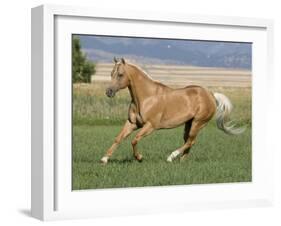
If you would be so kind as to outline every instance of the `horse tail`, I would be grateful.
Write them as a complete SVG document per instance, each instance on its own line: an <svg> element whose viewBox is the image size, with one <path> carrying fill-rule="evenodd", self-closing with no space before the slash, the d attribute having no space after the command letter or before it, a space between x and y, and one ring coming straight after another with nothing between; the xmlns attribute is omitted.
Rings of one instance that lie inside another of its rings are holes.
<svg viewBox="0 0 281 226"><path fill-rule="evenodd" d="M229 116L231 112L233 107L231 102L228 97L220 93L214 93L214 96L216 100L217 109L216 110L216 123L218 128L222 130L227 134L233 135L237 135L242 133L245 131L245 127L239 128L235 128L234 129L235 125L232 121L229 121Z"/></svg>

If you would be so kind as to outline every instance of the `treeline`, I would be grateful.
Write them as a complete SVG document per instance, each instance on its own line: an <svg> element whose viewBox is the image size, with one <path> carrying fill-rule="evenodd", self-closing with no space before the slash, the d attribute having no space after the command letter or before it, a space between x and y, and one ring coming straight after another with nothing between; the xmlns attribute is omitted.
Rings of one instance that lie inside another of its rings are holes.
<svg viewBox="0 0 281 226"><path fill-rule="evenodd" d="M86 54L82 52L81 47L80 39L78 37L74 36L73 35L72 44L72 79L73 83L90 83L91 81L91 76L96 72L94 63L88 60Z"/></svg>

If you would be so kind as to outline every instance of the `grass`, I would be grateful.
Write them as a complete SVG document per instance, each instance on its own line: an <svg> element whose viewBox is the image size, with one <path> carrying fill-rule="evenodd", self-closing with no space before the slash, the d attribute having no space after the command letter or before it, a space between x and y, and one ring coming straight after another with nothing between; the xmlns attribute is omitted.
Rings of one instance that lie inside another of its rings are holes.
<svg viewBox="0 0 281 226"><path fill-rule="evenodd" d="M73 91L73 121L75 125L79 125L83 124L88 125L118 125L123 124L127 117L128 108L130 101L129 95L127 90L123 90L118 93L114 98L107 98L105 95L105 90L106 84L75 84Z"/></svg>
<svg viewBox="0 0 281 226"><path fill-rule="evenodd" d="M130 100L126 91L117 94L115 98L106 98L104 94L104 85L91 85L79 84L74 86L73 95L73 189L113 188L170 185L239 182L251 181L251 88L212 88L213 91L224 93L230 98L234 105L233 119L237 120L239 124L247 125L247 129L242 136L229 136L218 130L213 120L201 132L197 138L197 142L191 150L190 156L183 162L175 161L171 163L166 162L167 156L174 150L183 144L183 127L167 130L160 130L145 138L139 144L139 149L144 158L142 163L135 161L133 157L130 142L135 133L122 143L106 166L100 165L99 161L122 127L127 115L128 104Z"/></svg>

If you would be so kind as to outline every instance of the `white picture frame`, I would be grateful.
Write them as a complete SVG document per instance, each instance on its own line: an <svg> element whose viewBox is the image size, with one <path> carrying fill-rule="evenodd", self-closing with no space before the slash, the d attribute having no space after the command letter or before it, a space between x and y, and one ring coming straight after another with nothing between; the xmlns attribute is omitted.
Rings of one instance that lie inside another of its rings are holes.
<svg viewBox="0 0 281 226"><path fill-rule="evenodd" d="M273 80L272 66L273 56L273 24L271 20L249 18L174 14L168 13L141 12L106 10L66 6L44 5L32 9L32 175L32 191L31 210L32 216L42 220L49 220L137 214L193 210L197 209L247 207L271 205L273 201L272 154L264 134L271 134L266 128L267 106L271 103L265 100L271 95ZM204 37L209 40L232 40L249 41L253 43L253 175L253 181L249 183L240 183L201 185L153 187L80 191L71 191L71 173L70 168L71 146L69 145L71 137L69 102L71 91L70 77L71 69L69 62L71 54L69 45L70 34L77 33L92 34L90 27L94 24L98 31L97 34L162 37L172 37L198 39ZM129 33L121 29L114 29L114 23L122 27L139 26L139 30L130 29ZM171 35L159 27L167 27L175 32ZM194 31L187 36L183 31L187 28ZM59 72L66 75L58 78L54 75ZM62 107L57 103L67 103ZM69 117L60 117L66 113ZM62 82L67 85L61 87ZM62 69L59 65L65 65ZM64 55L60 54L63 50Z"/></svg>

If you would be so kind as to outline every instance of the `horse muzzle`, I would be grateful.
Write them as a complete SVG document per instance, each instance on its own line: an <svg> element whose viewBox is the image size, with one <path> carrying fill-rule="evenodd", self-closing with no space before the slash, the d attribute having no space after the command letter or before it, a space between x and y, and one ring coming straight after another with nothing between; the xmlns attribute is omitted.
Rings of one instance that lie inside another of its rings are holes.
<svg viewBox="0 0 281 226"><path fill-rule="evenodd" d="M117 91L111 88L107 88L106 91L106 95L109 97L114 97L116 92Z"/></svg>

